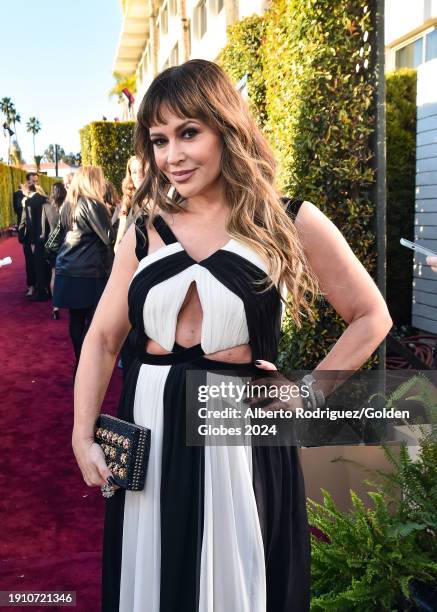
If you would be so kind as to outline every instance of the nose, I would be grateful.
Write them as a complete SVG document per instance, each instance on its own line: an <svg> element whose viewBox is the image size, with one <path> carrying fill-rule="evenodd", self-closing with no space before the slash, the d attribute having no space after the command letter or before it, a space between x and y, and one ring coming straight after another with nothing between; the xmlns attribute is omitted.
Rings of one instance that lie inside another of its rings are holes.
<svg viewBox="0 0 437 612"><path fill-rule="evenodd" d="M169 139L167 150L167 162L168 166L176 165L180 162L184 161L185 155L183 148L183 143L176 138Z"/></svg>

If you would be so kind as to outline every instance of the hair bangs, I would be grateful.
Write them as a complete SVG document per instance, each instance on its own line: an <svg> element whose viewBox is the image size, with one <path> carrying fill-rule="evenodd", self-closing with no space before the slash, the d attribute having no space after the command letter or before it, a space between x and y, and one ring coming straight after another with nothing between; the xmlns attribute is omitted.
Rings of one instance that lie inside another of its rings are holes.
<svg viewBox="0 0 437 612"><path fill-rule="evenodd" d="M148 129L154 125L165 124L164 115L165 109L169 110L179 118L197 118L211 123L206 111L207 105L199 89L188 70L184 70L184 66L169 68L156 78L145 95L139 119L144 127Z"/></svg>

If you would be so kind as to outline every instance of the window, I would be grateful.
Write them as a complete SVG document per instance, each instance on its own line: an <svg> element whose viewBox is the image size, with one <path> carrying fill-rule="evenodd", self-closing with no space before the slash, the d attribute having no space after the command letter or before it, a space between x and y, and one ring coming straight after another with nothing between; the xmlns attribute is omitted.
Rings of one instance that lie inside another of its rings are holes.
<svg viewBox="0 0 437 612"><path fill-rule="evenodd" d="M176 43L176 44L173 48L170 55L170 65L173 66L177 66L179 63L179 56L178 43Z"/></svg>
<svg viewBox="0 0 437 612"><path fill-rule="evenodd" d="M193 15L194 29L195 35L199 40L203 37L206 31L207 27L207 15L206 0L201 0L194 10Z"/></svg>
<svg viewBox="0 0 437 612"><path fill-rule="evenodd" d="M395 59L395 63L396 69L401 68L415 68L423 62L423 38L420 38L396 51Z"/></svg>
<svg viewBox="0 0 437 612"><path fill-rule="evenodd" d="M426 46L425 61L429 61L437 57L437 29L434 29L433 31L426 35Z"/></svg>
<svg viewBox="0 0 437 612"><path fill-rule="evenodd" d="M216 15L220 13L224 6L224 0L210 0L210 9L212 13Z"/></svg>
<svg viewBox="0 0 437 612"><path fill-rule="evenodd" d="M168 7L169 5L169 12L172 17L177 15L177 0L169 0Z"/></svg>
<svg viewBox="0 0 437 612"><path fill-rule="evenodd" d="M165 4L161 12L161 14L160 18L162 35L166 35L168 32L168 8L167 4Z"/></svg>

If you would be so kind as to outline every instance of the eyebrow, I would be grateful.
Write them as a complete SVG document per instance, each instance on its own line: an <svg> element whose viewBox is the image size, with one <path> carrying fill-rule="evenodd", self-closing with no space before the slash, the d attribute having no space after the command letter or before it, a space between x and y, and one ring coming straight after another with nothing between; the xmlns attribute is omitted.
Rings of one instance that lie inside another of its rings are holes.
<svg viewBox="0 0 437 612"><path fill-rule="evenodd" d="M189 119L184 121L176 127L176 132L180 132L182 130L189 124L194 123L199 124L198 120L193 119ZM152 135L153 126L149 129L149 133L151 137L158 136L165 136L163 133L159 132L153 132L153 134Z"/></svg>

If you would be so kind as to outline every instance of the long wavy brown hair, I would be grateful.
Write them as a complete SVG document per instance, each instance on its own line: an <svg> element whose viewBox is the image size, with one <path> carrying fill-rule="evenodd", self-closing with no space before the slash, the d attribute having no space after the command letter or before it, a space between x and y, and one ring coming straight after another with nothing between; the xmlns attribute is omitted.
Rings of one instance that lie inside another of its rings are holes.
<svg viewBox="0 0 437 612"><path fill-rule="evenodd" d="M136 190L132 179L131 164L136 160L136 156L131 156L127 162L126 169L126 173L124 178L122 182L122 203L128 211L132 208L133 197Z"/></svg>
<svg viewBox="0 0 437 612"><path fill-rule="evenodd" d="M310 269L294 224L286 212L281 196L274 186L276 165L273 153L250 114L246 104L224 71L216 64L205 60L195 59L164 71L155 78L146 93L139 108L135 133L135 154L148 168L146 177L134 196L134 205L140 206L145 202L150 224L158 209L171 213L181 212L182 196L174 189L169 190L169 181L156 165L149 130L151 126L163 123L163 110L168 107L177 117L198 119L220 134L223 144L221 170L225 188L225 197L230 209L226 230L229 235L253 248L267 263L270 280L266 288L273 284L280 289L284 283L288 291L287 308L297 327L301 327L301 316L307 316L314 322L313 307L320 288L317 279Z"/></svg>

